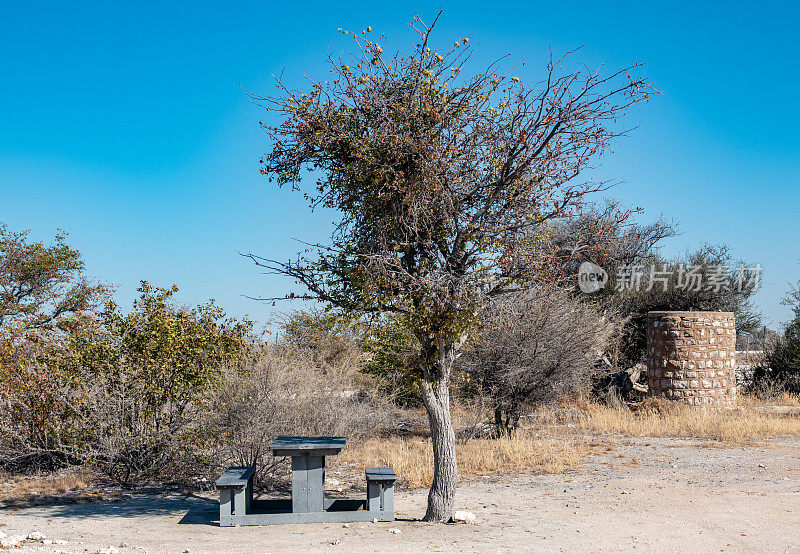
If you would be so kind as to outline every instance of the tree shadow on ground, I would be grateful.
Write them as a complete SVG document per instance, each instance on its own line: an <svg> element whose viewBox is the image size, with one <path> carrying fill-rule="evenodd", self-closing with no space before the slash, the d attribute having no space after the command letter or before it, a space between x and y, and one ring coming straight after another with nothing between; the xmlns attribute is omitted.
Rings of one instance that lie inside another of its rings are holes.
<svg viewBox="0 0 800 554"><path fill-rule="evenodd" d="M7 509L23 509L30 514L38 513L42 516L51 518L86 519L107 517L134 518L158 516L183 516L179 523L188 523L215 524L219 519L219 503L217 499L193 495L165 494L163 495L151 495L125 499L118 501L101 501L30 506L7 506Z"/></svg>
<svg viewBox="0 0 800 554"><path fill-rule="evenodd" d="M75 520L101 518L132 518L173 516L181 518L175 523L183 525L219 526L219 499L195 495L169 494L143 496L119 501L101 501L30 506L16 509L24 509L28 515L38 515L49 518L62 518ZM398 518L397 521L417 521L414 519Z"/></svg>

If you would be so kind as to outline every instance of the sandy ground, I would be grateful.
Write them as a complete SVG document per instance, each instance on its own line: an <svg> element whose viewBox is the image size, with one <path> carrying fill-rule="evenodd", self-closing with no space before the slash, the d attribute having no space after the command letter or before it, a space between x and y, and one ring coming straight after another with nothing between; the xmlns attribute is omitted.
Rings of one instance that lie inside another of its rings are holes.
<svg viewBox="0 0 800 554"><path fill-rule="evenodd" d="M724 552L729 551L800 552L800 439L786 439L755 447L719 448L695 441L664 439L616 439L611 444L614 449L592 456L582 467L557 475L531 475L512 478L486 477L460 484L456 508L476 513L477 525L435 525L414 520L424 513L426 490L399 490L396 497L398 520L393 523L317 524L230 528L219 528L216 519L217 502L213 495L134 497L121 501L33 507L0 512L0 529L8 535L38 531L50 538L69 541L60 546L27 543L24 551L94 552L112 545L124 552L418 552L555 552L635 551L640 552Z"/></svg>

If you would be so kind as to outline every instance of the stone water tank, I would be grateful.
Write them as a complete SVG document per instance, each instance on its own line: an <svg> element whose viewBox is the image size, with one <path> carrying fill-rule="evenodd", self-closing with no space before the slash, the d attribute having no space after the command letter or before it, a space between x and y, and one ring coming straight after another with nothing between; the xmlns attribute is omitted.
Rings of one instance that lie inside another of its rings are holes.
<svg viewBox="0 0 800 554"><path fill-rule="evenodd" d="M736 340L735 318L733 312L668 311L648 312L646 333L647 345L647 379L651 395L695 406L736 406L735 348Z"/></svg>

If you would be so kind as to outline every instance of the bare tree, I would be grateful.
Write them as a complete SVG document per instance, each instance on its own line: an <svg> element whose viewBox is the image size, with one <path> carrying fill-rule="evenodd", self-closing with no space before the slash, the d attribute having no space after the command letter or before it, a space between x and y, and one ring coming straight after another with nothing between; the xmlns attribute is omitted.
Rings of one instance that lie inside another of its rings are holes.
<svg viewBox="0 0 800 554"><path fill-rule="evenodd" d="M571 214L587 194L607 187L579 176L621 133L614 124L630 105L644 99L653 90L636 65L606 75L583 67L571 71L563 58L548 61L543 80L530 88L497 64L470 76L463 75L471 53L468 36L440 51L431 41L432 26L416 18L411 25L419 37L410 55L384 56L381 44L370 39L371 27L353 35L358 53L330 59L333 77L331 81L311 81L308 93L292 91L278 78L279 96L255 98L277 118L279 123L263 125L272 144L261 171L279 184L298 186L303 168L319 174L315 190L308 193L310 205L336 209L342 216L329 245L311 245L296 260L285 262L250 254L253 260L270 271L293 278L308 291L286 297L316 299L357 313L399 313L418 340L419 350L414 366L429 419L434 453L434 473L425 520L446 522L452 515L456 482L455 439L450 414L450 375L461 346L477 323L477 314L492 297L527 286L548 268L536 249L536 229L549 220Z"/></svg>
<svg viewBox="0 0 800 554"><path fill-rule="evenodd" d="M550 252L555 264L560 270L570 286L566 287L572 290L577 288L576 275L582 262L588 261L598 264L613 277L619 266L650 263L660 247L662 241L677 234L676 224L661 217L649 224L641 224L632 220L631 215L642 212L638 208L623 208L617 200L607 200L604 204L588 206L575 216L557 221L550 226L551 232L542 250ZM603 291L610 294L612 287L609 287Z"/></svg>

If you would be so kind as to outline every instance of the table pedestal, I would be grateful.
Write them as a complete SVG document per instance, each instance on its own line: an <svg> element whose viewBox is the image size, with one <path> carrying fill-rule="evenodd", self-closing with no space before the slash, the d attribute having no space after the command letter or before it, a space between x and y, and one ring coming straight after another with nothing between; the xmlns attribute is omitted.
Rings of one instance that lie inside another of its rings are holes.
<svg viewBox="0 0 800 554"><path fill-rule="evenodd" d="M324 512L325 457L310 455L294 455L291 462L292 474L292 509L293 513Z"/></svg>

